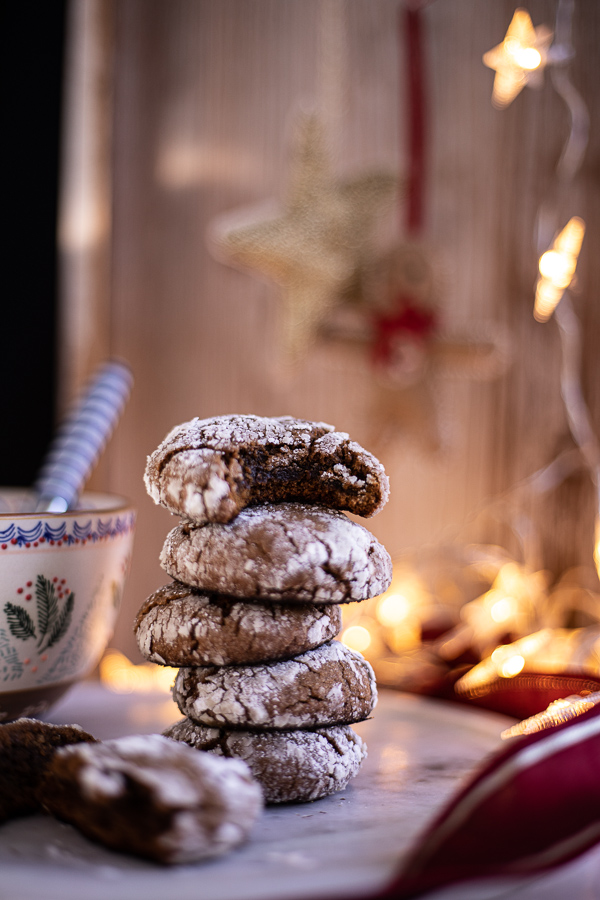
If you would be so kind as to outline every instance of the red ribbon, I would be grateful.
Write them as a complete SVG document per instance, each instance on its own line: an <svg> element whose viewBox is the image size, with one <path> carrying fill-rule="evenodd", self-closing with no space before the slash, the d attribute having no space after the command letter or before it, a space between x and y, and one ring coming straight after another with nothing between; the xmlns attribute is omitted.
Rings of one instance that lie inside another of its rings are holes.
<svg viewBox="0 0 600 900"><path fill-rule="evenodd" d="M374 318L374 324L375 334L373 348L373 362L386 364L391 359L393 347L394 338L400 336L407 336L423 341L431 337L437 327L437 318L434 312L426 308L417 306L410 298L401 295L395 302L395 311L390 313L384 313Z"/></svg>
<svg viewBox="0 0 600 900"><path fill-rule="evenodd" d="M405 225L409 234L418 234L423 230L424 214L426 138L426 110L424 64L424 46L421 9L404 6L401 8L400 25L400 36L405 45L406 70L404 74L406 95L408 154L408 184L405 213Z"/></svg>

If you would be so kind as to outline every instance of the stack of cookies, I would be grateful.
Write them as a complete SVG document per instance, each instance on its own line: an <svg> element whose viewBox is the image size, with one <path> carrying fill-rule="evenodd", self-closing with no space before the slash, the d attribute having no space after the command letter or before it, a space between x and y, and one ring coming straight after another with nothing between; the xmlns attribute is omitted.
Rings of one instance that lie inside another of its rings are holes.
<svg viewBox="0 0 600 900"><path fill-rule="evenodd" d="M262 787L266 803L313 800L344 788L359 769L367 748L349 726L370 716L377 698L373 669L363 657L334 639L341 629L340 603L365 600L386 590L391 580L391 561L386 551L365 528L345 516L342 509L361 516L374 515L388 499L388 481L381 465L371 454L328 425L285 417L225 416L204 420L195 419L174 429L148 459L144 482L152 498L183 519L168 535L161 554L161 565L174 580L150 596L138 613L135 629L140 651L150 661L180 668L172 692L185 719L168 729L167 736L224 756L243 758Z"/></svg>

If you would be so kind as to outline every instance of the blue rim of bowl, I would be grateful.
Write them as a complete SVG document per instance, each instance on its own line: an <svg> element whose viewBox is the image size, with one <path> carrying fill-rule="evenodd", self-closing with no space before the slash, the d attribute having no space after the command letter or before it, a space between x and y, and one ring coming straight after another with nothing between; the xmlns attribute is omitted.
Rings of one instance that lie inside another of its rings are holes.
<svg viewBox="0 0 600 900"><path fill-rule="evenodd" d="M63 513L41 513L37 512L23 513L0 513L0 552L12 549L29 549L47 545L51 547L82 545L125 535L133 531L136 519L136 513L128 499L117 495L89 492L82 497L110 498L116 502L101 508L84 508ZM17 488L13 489L5 488L4 493L12 493L14 497L29 493ZM29 527L21 527L17 522L26 520ZM97 519L95 528L92 527L92 519ZM62 523L55 526L51 525L52 521ZM7 527L2 528L3 521L8 523ZM67 531L67 522L72 527Z"/></svg>

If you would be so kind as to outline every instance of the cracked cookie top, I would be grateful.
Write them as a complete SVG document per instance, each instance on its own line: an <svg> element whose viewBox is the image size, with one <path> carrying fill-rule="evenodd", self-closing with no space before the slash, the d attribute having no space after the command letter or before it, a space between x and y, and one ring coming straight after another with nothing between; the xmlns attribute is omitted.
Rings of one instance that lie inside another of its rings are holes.
<svg viewBox="0 0 600 900"><path fill-rule="evenodd" d="M267 604L243 601L230 597L203 593L178 582L174 582L161 588L149 597L138 612L134 628L139 648L143 656L150 661L169 666L224 665L264 662L290 657L323 644L337 635L341 628L341 613L337 605L319 606L312 604L284 605L272 602Z"/></svg>
<svg viewBox="0 0 600 900"><path fill-rule="evenodd" d="M377 692L374 674L370 664L359 654L337 641L332 641L289 660L253 666L198 668L180 668L173 689L173 696L181 712L199 724L255 730L291 730L357 722L368 717L376 704Z"/></svg>
<svg viewBox="0 0 600 900"><path fill-rule="evenodd" d="M379 511L389 497L389 483L383 467L375 457L342 432L336 432L333 426L289 417L269 418L247 415L230 415L201 420L197 418L175 427L148 458L144 478L147 490L154 502L198 524L231 521L243 508L257 504L299 501L348 511L367 518Z"/></svg>
<svg viewBox="0 0 600 900"><path fill-rule="evenodd" d="M345 788L351 778L355 776L367 754L366 745L349 725L333 726L306 731L258 732L228 730L199 725L188 719L183 719L166 730L164 734L172 739L182 741L199 750L204 750L220 756L243 759L262 788L266 803L307 802L315 800Z"/></svg>
<svg viewBox="0 0 600 900"><path fill-rule="evenodd" d="M45 808L55 815L75 825L88 837L114 849L166 863L185 863L222 854L243 841L261 810L263 793L242 760L220 759L210 754L194 751L163 736L154 734L130 736L95 744L79 745L63 749L55 755L44 783L42 795Z"/></svg>
<svg viewBox="0 0 600 900"><path fill-rule="evenodd" d="M161 566L176 580L207 591L252 599L286 602L340 603L364 600L384 592L391 582L392 566L389 554L370 532L338 511L298 503L264 504L245 509L230 523L197 527L184 522L168 534L160 556Z"/></svg>

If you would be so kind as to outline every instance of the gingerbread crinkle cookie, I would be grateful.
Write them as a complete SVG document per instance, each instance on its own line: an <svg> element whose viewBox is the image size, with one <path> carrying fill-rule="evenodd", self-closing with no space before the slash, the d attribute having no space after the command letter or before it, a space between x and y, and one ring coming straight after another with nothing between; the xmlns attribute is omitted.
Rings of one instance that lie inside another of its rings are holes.
<svg viewBox="0 0 600 900"><path fill-rule="evenodd" d="M227 596L203 593L179 582L174 582L161 588L148 598L138 613L134 628L140 651L146 659L167 666L217 666L263 662L290 657L321 645L336 636L341 627L340 607L300 604L285 606L275 603L251 603Z"/></svg>
<svg viewBox="0 0 600 900"><path fill-rule="evenodd" d="M247 415L233 415L204 419L196 418L174 428L148 458L144 478L147 490L154 502L198 524L231 521L245 506L294 501L319 504L369 517L379 511L389 497L389 483L383 468L377 459L342 432L335 432L333 426L289 417L269 418Z"/></svg>
<svg viewBox="0 0 600 900"><path fill-rule="evenodd" d="M361 655L337 641L333 641L288 660L255 666L191 667L180 669L173 688L173 696L182 714L201 724L245 729L276 730L291 730L357 722L369 717L377 701L377 691L373 669Z"/></svg>
<svg viewBox="0 0 600 900"><path fill-rule="evenodd" d="M257 732L228 730L199 725L187 718L165 730L165 735L176 740L183 741L199 750L205 750L220 756L238 758L244 760L263 790L265 803L307 802L344 789L358 771L367 754L366 744L348 725L324 727L309 731Z"/></svg>
<svg viewBox="0 0 600 900"><path fill-rule="evenodd" d="M42 796L45 808L54 815L77 826L84 835L118 851L127 852L167 864L186 863L224 854L244 840L262 808L262 792L242 760L219 759L213 755L192 750L186 744L178 744L160 735L137 735L94 744L66 748L56 754L45 777Z"/></svg>
<svg viewBox="0 0 600 900"><path fill-rule="evenodd" d="M252 600L271 600L289 603L343 603L363 600L383 593L391 582L392 564L388 553L370 532L338 511L297 503L261 505L243 510L233 522L224 525L212 524L200 528L184 522L168 534L160 558L161 565L171 577L204 590Z"/></svg>

